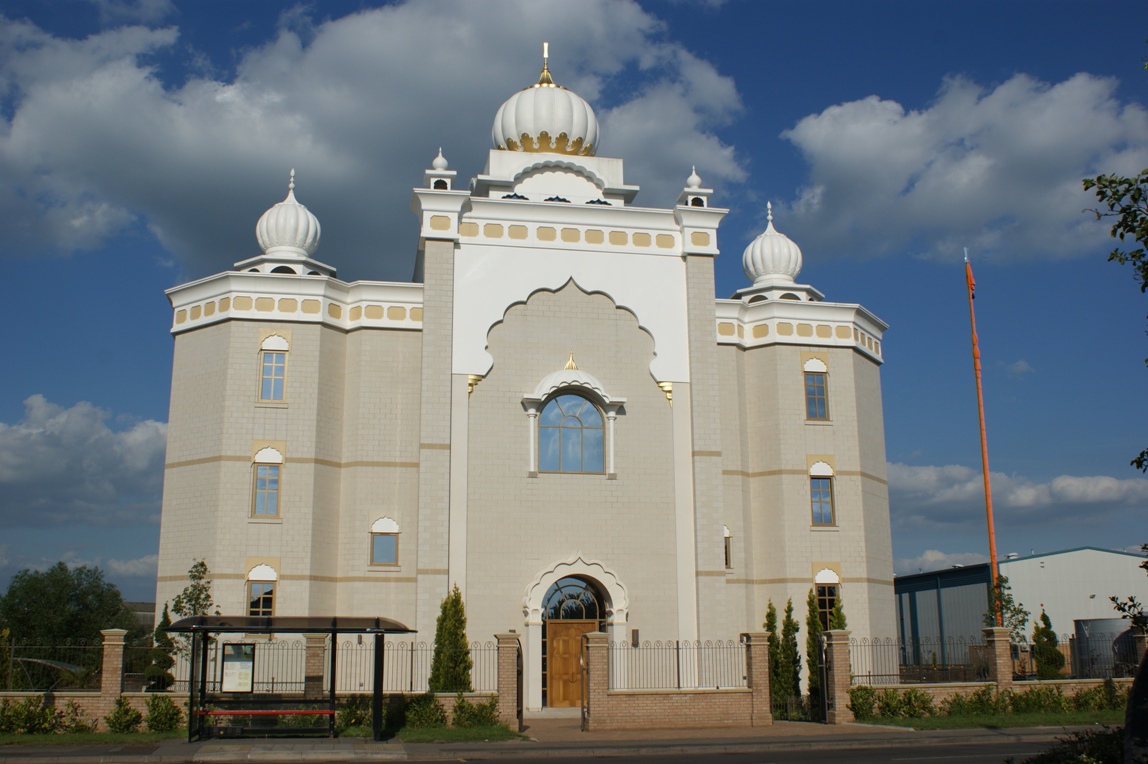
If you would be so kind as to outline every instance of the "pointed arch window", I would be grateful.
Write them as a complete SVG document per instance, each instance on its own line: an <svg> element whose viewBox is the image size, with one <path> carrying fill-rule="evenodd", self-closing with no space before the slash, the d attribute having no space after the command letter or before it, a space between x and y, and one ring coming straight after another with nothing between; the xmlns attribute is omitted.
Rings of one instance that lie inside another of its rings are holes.
<svg viewBox="0 0 1148 764"><path fill-rule="evenodd" d="M280 335L271 335L263 340L260 347L260 378L259 401L270 402L281 402L285 400L285 388L288 341Z"/></svg>
<svg viewBox="0 0 1148 764"><path fill-rule="evenodd" d="M803 364L806 408L806 420L829 420L829 414L827 384L827 366L824 361L818 358L811 358Z"/></svg>
<svg viewBox="0 0 1148 764"><path fill-rule="evenodd" d="M274 614L274 608L275 590L278 578L277 570L266 564L260 564L250 570L247 577L248 615L257 617L270 616Z"/></svg>
<svg viewBox="0 0 1148 764"><path fill-rule="evenodd" d="M833 494L833 477L834 473L832 467L824 461L818 461L810 467L811 521L814 526L832 526L836 524Z"/></svg>
<svg viewBox="0 0 1148 764"><path fill-rule="evenodd" d="M254 458L253 477L252 517L263 518L277 518L280 513L280 491L283 461L283 455L275 448L267 447L260 450Z"/></svg>

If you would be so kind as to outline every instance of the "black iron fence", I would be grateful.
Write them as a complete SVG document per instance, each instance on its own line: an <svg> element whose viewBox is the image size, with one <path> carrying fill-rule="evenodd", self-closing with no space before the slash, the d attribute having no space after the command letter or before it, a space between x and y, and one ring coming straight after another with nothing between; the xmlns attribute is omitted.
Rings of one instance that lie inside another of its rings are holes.
<svg viewBox="0 0 1148 764"><path fill-rule="evenodd" d="M675 689L730 688L747 687L746 674L745 645L737 640L695 641L668 640L636 643L610 642L609 650L610 689Z"/></svg>
<svg viewBox="0 0 1148 764"><path fill-rule="evenodd" d="M304 638L278 637L276 639L256 641L253 684L255 693L280 693L303 692L305 682L307 646ZM383 691L389 693L422 693L428 690L434 650L434 643L385 640L384 645ZM340 694L373 693L374 639L356 637L340 639L336 646L336 691ZM476 692L493 692L497 690L498 655L496 642L473 642L468 649L472 662L472 686ZM218 691L221 678L221 644L215 640L208 647L207 692ZM173 671L176 691L186 691L189 669L187 656L178 656ZM329 638L323 646L323 689L329 687Z"/></svg>
<svg viewBox="0 0 1148 764"><path fill-rule="evenodd" d="M865 638L850 640L850 661L853 684L879 685L971 681L985 681L988 677L988 649L983 638L978 636L912 640Z"/></svg>
<svg viewBox="0 0 1148 764"><path fill-rule="evenodd" d="M882 685L972 681L986 681L988 677L988 649L983 638L976 636L962 638L906 640L892 639L851 639L850 656L853 684ZM1131 632L1059 636L1057 649L1065 658L1057 676L1063 678L1096 679L1132 677L1138 664L1134 639ZM1013 679L1020 680L1036 678L1038 674L1033 645L1026 640L1012 642L1011 649Z"/></svg>
<svg viewBox="0 0 1148 764"><path fill-rule="evenodd" d="M24 643L11 639L0 643L0 686L9 691L95 690L99 688L99 676L102 659L102 646L100 642L90 643L82 640L51 645Z"/></svg>

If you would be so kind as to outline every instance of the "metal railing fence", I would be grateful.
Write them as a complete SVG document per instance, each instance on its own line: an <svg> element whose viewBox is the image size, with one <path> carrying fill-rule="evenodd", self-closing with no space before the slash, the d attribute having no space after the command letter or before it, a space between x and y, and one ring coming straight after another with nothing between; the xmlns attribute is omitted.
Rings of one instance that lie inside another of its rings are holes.
<svg viewBox="0 0 1148 764"><path fill-rule="evenodd" d="M4 653L0 661L0 686L9 691L90 690L99 688L99 677L102 661L102 645L99 641L91 642L80 640L48 645L22 642L11 639L0 644Z"/></svg>
<svg viewBox="0 0 1148 764"><path fill-rule="evenodd" d="M987 647L983 638L975 635L969 637L927 638L916 640L903 640L891 638L855 638L850 640L850 657L852 684L879 685L971 681L982 681L988 678L988 660Z"/></svg>
<svg viewBox="0 0 1148 764"><path fill-rule="evenodd" d="M737 640L691 641L667 640L663 641L645 641L640 643L611 642L608 649L610 689L673 689L734 688L747 686L746 674L745 645Z"/></svg>

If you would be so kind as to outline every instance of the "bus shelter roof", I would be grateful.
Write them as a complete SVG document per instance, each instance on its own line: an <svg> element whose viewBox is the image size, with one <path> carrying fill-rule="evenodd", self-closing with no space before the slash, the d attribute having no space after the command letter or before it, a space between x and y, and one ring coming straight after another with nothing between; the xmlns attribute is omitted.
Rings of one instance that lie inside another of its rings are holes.
<svg viewBox="0 0 1148 764"><path fill-rule="evenodd" d="M381 633L385 634L416 633L414 630L395 620L381 617L297 616L248 616L202 615L182 618L167 628L167 632L188 633L242 633L251 634L274 633Z"/></svg>

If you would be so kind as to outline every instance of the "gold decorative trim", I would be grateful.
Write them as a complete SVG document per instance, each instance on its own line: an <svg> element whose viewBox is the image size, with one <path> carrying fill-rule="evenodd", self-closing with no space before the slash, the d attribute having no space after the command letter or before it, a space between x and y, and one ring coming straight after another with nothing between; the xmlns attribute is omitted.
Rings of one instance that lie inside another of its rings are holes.
<svg viewBox="0 0 1148 764"><path fill-rule="evenodd" d="M449 443L420 443L420 449L435 450L450 450L451 446Z"/></svg>
<svg viewBox="0 0 1148 764"><path fill-rule="evenodd" d="M720 457L723 453L720 451L715 451L695 450L691 452L693 457Z"/></svg>
<svg viewBox="0 0 1148 764"><path fill-rule="evenodd" d="M666 394L664 395L672 408L673 395L672 392L673 388L673 384L671 381L657 382L659 388Z"/></svg>
<svg viewBox="0 0 1148 764"><path fill-rule="evenodd" d="M377 467L390 468L419 468L419 462L379 461L355 461L342 463L330 460L303 457L299 458L293 457L288 460L292 464L315 464L337 468ZM253 459L249 456L221 455L164 464L164 469L173 469L213 463L230 462L236 462L251 463Z"/></svg>
<svg viewBox="0 0 1148 764"><path fill-rule="evenodd" d="M697 570L695 575L698 577L726 577L728 572L724 569L722 570Z"/></svg>
<svg viewBox="0 0 1148 764"><path fill-rule="evenodd" d="M416 572L417 575L449 575L449 570L445 568L431 568L429 569L418 569Z"/></svg>
<svg viewBox="0 0 1148 764"><path fill-rule="evenodd" d="M484 377L482 375L470 374L467 377L467 392L469 397L473 392L478 383L482 381Z"/></svg>

